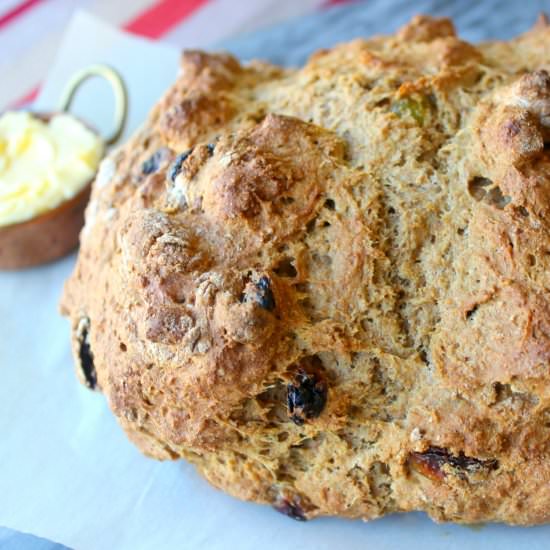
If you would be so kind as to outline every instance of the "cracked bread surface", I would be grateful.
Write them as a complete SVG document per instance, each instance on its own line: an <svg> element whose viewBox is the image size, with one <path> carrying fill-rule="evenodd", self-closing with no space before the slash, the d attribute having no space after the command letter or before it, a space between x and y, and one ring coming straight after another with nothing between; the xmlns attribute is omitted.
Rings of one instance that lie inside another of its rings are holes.
<svg viewBox="0 0 550 550"><path fill-rule="evenodd" d="M545 146L550 136L550 31L544 16L531 31L511 41L472 45L458 39L450 20L418 16L394 35L356 41L315 53L302 69L284 69L256 61L244 67L230 55L190 51L183 53L181 74L134 136L103 161L93 187L76 268L66 284L61 307L72 323L74 352L81 381L102 392L128 437L149 457L190 460L212 484L237 497L271 505L297 520L327 515L372 519L391 512L422 510L438 521L532 524L550 522L550 160Z"/></svg>

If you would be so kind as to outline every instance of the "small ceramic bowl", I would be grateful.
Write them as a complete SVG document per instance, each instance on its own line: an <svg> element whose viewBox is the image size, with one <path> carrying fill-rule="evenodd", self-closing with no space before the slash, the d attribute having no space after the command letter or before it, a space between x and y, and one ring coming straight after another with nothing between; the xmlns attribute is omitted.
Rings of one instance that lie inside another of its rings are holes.
<svg viewBox="0 0 550 550"><path fill-rule="evenodd" d="M46 263L62 257L74 249L78 244L79 234L84 222L84 211L89 199L93 178L90 179L76 195L60 204L56 207L29 220L0 227L0 270L13 270L26 268ZM34 116L47 122L59 112L68 112L76 91L84 81L91 77L98 76L107 80L112 88L115 100L115 128L112 135L102 139L95 129L83 121L87 128L100 137L104 145L104 152L108 145L114 144L122 134L126 120L127 110L127 95L124 83L120 75L113 69L104 65L93 65L75 74L68 83L62 96L58 111L51 113L33 113Z"/></svg>

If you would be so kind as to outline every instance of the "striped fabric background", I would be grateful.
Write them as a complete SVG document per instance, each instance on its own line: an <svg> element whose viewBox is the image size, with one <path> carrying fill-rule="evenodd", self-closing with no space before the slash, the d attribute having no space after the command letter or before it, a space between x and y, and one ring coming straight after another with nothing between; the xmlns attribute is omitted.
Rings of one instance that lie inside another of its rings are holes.
<svg viewBox="0 0 550 550"><path fill-rule="evenodd" d="M37 93L40 82L47 74L63 35L64 28L75 10L84 9L119 27L142 36L162 40L182 48L205 47L240 33L247 32L282 21L287 18L300 15L332 5L342 3L342 0L0 0L0 111L10 107L19 106L32 101Z"/></svg>

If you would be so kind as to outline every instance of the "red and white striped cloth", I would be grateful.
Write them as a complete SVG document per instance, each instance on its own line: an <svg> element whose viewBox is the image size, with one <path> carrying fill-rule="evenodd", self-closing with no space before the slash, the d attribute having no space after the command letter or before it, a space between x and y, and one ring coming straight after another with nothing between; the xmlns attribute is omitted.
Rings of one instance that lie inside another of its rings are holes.
<svg viewBox="0 0 550 550"><path fill-rule="evenodd" d="M0 0L0 111L10 107L15 107L31 102L37 94L41 82L47 74L63 35L64 29L75 10L84 9L112 24L142 36L162 40L182 48L205 47L241 32L249 32L264 26L276 23L287 18L304 14L313 10L342 2L342 0Z"/></svg>

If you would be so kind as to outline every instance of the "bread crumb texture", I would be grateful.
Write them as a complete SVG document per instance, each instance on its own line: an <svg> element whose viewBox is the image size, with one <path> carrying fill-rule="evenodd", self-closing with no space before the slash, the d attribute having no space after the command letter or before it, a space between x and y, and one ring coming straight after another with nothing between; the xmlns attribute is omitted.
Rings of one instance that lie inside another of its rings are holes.
<svg viewBox="0 0 550 550"><path fill-rule="evenodd" d="M157 459L187 459L214 485L237 497L271 505L297 520L327 515L372 519L391 512L424 510L436 521L536 524L550 521L550 155L550 28L543 18L527 33L511 41L472 45L458 39L450 20L418 16L393 36L359 40L315 53L302 69L292 70L254 61L245 67L229 55L188 51L183 54L181 74L137 133L103 162L87 211L77 266L65 287L61 311L71 319L75 357L82 382L103 392L128 437L146 454Z"/></svg>

